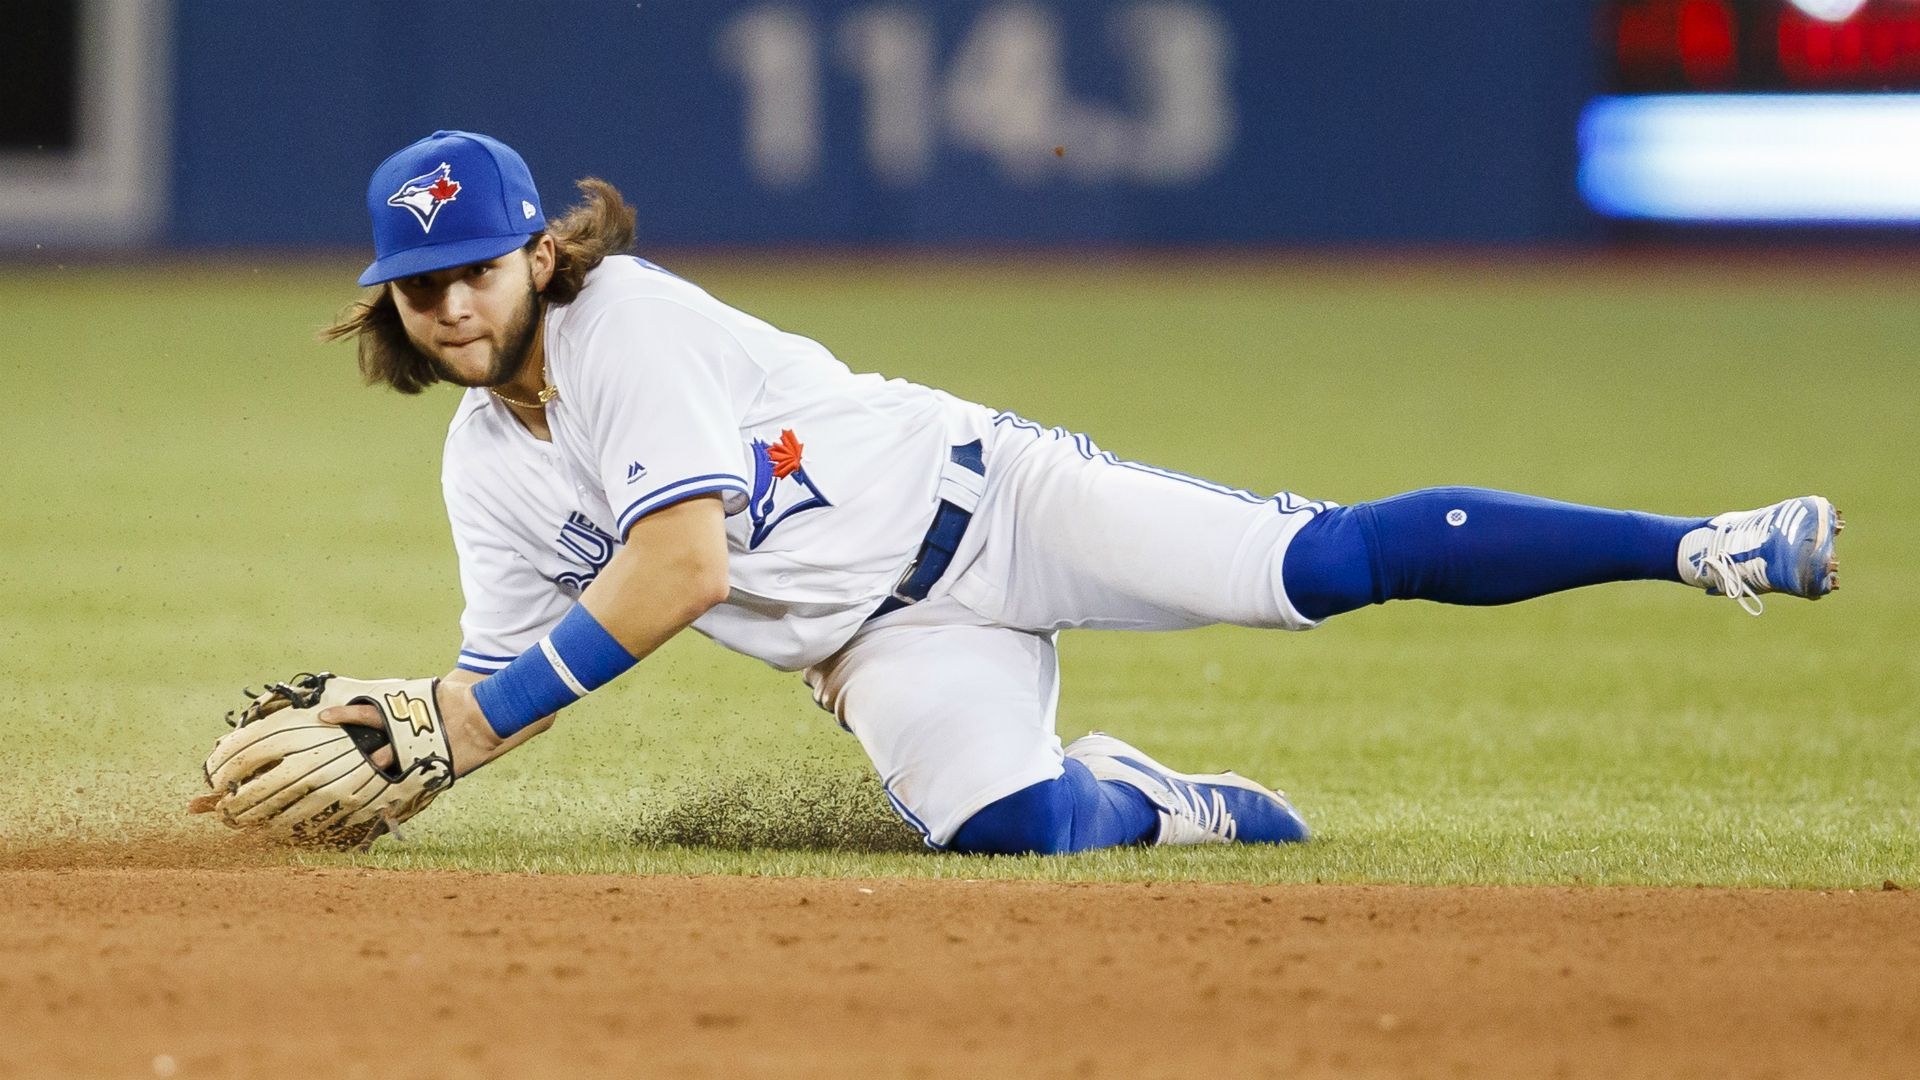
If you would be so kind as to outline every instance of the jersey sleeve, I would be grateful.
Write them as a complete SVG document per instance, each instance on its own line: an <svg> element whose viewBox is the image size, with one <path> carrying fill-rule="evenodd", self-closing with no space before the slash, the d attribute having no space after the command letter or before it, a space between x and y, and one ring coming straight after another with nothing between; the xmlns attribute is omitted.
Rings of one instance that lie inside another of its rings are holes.
<svg viewBox="0 0 1920 1080"><path fill-rule="evenodd" d="M575 345L586 418L603 488L616 520L616 535L623 538L632 525L647 514L697 495L720 493L730 515L745 508L751 490L748 452L741 435L742 395L751 381L753 367L740 343L718 323L677 302L654 298L637 298L614 305L595 319Z"/></svg>
<svg viewBox="0 0 1920 1080"><path fill-rule="evenodd" d="M462 641L456 667L488 675L501 669L523 652L535 646L572 605L573 600L554 583L541 576L531 562L511 545L510 533L479 506L449 485L445 491L465 605L461 618Z"/></svg>

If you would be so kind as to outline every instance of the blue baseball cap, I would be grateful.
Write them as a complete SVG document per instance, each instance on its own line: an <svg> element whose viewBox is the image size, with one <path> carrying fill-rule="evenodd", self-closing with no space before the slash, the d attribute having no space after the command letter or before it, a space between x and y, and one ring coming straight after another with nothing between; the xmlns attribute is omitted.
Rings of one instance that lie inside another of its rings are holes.
<svg viewBox="0 0 1920 1080"><path fill-rule="evenodd" d="M482 134L441 130L394 153L375 170L369 184L367 202L372 221L376 258L357 279L363 286L498 258L525 244L527 237L546 229L546 221L530 171L521 156L505 144Z"/></svg>

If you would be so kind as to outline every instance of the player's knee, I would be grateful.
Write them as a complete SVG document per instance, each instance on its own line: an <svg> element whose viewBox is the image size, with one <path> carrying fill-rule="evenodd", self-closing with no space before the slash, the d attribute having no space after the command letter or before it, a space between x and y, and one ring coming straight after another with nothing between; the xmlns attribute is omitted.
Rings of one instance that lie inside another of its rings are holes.
<svg viewBox="0 0 1920 1080"><path fill-rule="evenodd" d="M1282 564L1283 587L1296 610L1309 619L1319 620L1382 601L1369 534L1371 508L1365 504L1355 507L1335 507L1316 516L1290 542Z"/></svg>
<svg viewBox="0 0 1920 1080"><path fill-rule="evenodd" d="M949 850L971 854L1060 854L1073 850L1074 792L1065 775L1030 786L994 802L978 811L963 824L947 846Z"/></svg>
<svg viewBox="0 0 1920 1080"><path fill-rule="evenodd" d="M1159 829L1158 811L1138 787L1117 780L1098 780L1083 762L1070 758L1062 760L1062 775L1018 791L983 808L964 823L947 846L950 851L981 854L1062 854L1140 843L1149 840Z"/></svg>

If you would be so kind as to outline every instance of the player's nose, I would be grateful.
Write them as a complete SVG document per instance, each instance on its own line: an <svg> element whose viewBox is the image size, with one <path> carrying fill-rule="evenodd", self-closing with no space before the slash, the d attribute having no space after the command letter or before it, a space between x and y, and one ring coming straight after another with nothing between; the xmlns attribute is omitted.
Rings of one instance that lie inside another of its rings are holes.
<svg viewBox="0 0 1920 1080"><path fill-rule="evenodd" d="M436 314L442 323L453 324L469 318L474 314L472 289L463 282L455 282L447 287L442 294Z"/></svg>

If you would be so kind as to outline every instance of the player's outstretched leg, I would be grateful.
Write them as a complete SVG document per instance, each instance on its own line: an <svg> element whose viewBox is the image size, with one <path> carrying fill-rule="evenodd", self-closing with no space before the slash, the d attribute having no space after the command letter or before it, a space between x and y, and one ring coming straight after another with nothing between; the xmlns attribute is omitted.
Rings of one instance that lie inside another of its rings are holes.
<svg viewBox="0 0 1920 1080"><path fill-rule="evenodd" d="M1723 514L1710 519L1679 518L1590 507L1477 488L1436 488L1326 511L1300 530L1287 550L1282 572L1288 596L1303 615L1315 620L1393 599L1421 599L1464 605L1505 604L1582 586L1622 580L1671 580L1737 598L1748 611L1759 614L1758 594L1778 591L1817 600L1837 585L1833 540L1844 524L1827 499L1809 495L1752 511Z"/></svg>

